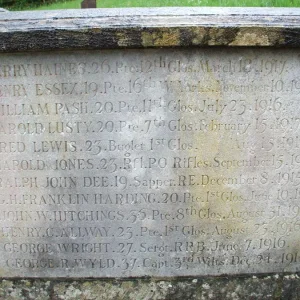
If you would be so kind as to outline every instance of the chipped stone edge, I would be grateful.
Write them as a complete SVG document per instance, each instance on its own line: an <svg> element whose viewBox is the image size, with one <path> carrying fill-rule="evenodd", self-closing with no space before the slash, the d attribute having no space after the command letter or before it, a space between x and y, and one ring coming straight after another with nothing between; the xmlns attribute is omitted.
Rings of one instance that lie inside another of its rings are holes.
<svg viewBox="0 0 300 300"><path fill-rule="evenodd" d="M0 17L0 52L47 51L52 50L74 50L132 48L190 47L219 46L239 47L243 46L252 47L300 47L300 8L287 9L241 8L228 8L221 10L217 8L169 8L157 8L153 9L145 8L141 9L108 9L72 10L32 12L1 12Z"/></svg>

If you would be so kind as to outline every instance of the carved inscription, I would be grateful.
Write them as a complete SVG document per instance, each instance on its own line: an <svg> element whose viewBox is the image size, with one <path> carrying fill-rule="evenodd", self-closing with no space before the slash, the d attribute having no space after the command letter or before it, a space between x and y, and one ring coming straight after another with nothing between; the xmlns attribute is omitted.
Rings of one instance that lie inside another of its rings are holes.
<svg viewBox="0 0 300 300"><path fill-rule="evenodd" d="M0 75L0 268L3 277L27 276L32 277L104 277L209 275L300 271L300 74L300 55L295 50L237 49L204 49L170 50L127 50L32 54L1 54Z"/></svg>

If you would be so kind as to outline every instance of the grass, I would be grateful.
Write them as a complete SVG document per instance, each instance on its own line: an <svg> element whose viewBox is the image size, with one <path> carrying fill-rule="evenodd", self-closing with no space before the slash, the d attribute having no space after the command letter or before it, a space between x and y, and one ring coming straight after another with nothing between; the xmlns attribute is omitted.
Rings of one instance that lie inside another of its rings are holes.
<svg viewBox="0 0 300 300"><path fill-rule="evenodd" d="M115 0L97 0L97 7L100 8L127 7L152 7L175 6L220 6L235 7L239 6L246 7L300 7L300 0L129 0L125 1ZM37 8L30 8L33 10L44 10L67 9L79 9L82 0L75 0L71 1L64 1L51 4L52 5L41 6Z"/></svg>

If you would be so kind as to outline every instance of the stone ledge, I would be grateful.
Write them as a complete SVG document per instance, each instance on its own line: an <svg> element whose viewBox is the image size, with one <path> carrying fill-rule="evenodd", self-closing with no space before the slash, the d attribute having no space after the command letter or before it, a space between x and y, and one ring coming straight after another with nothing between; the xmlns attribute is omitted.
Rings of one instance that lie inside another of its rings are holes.
<svg viewBox="0 0 300 300"><path fill-rule="evenodd" d="M162 8L143 9L102 9L80 10L47 11L37 12L6 12L0 14L0 52L90 49L135 48L162 47L245 46L300 47L299 35L300 31L300 9L296 8L291 9L287 8L270 9L262 8Z"/></svg>

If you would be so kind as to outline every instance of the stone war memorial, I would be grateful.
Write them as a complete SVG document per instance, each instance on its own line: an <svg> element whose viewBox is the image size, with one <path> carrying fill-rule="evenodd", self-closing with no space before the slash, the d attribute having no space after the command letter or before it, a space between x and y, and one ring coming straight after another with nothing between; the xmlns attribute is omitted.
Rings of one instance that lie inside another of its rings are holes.
<svg viewBox="0 0 300 300"><path fill-rule="evenodd" d="M0 299L125 299L185 300L190 299L300 299L300 9L186 8L161 8L157 9L102 9L36 12L0 12Z"/></svg>

